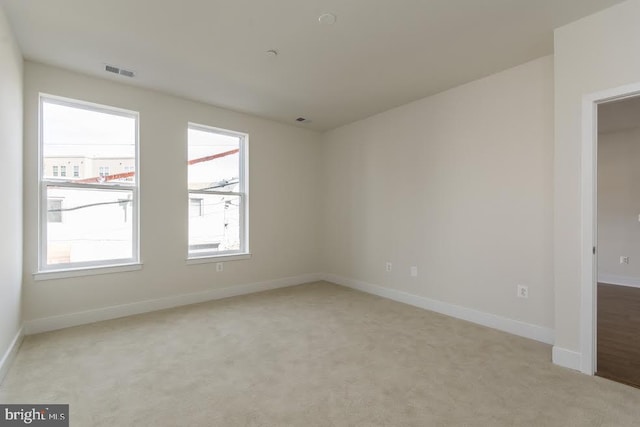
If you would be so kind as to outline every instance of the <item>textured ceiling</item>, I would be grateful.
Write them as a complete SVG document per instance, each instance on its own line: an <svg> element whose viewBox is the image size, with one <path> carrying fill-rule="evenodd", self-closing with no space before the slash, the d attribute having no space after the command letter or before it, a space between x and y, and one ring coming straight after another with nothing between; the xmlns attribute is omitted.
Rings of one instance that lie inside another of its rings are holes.
<svg viewBox="0 0 640 427"><path fill-rule="evenodd" d="M192 0L170 1L148 0L0 0L8 15L24 55L28 59L166 92L291 124L300 116L309 118L312 123L298 125L319 130L330 129L441 91L551 53L553 49L553 29L620 2L616 0L221 0ZM133 80L103 72L104 62L133 70L138 74ZM318 18L323 11L337 14L337 23L331 26L319 25ZM271 60L265 53L271 48L279 51L277 58Z"/></svg>

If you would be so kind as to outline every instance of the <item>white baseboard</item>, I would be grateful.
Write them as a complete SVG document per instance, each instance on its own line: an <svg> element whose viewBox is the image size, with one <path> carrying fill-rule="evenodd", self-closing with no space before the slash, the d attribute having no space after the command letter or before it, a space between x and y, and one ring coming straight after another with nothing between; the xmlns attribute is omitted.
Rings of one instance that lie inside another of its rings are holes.
<svg viewBox="0 0 640 427"><path fill-rule="evenodd" d="M611 284L630 287L640 288L640 278L636 277L632 277L616 275L606 274L598 274L598 282L601 283Z"/></svg>
<svg viewBox="0 0 640 427"><path fill-rule="evenodd" d="M288 287L321 280L321 274L309 274L242 285L237 285L219 289L213 289L208 291L179 295L95 309L86 311L30 320L25 322L25 333L28 335L107 320L186 305L259 292L274 289Z"/></svg>
<svg viewBox="0 0 640 427"><path fill-rule="evenodd" d="M554 344L554 333L552 329L519 321L472 309L408 293L371 284L357 280L342 277L330 274L323 274L323 279L327 281L375 295L460 319L531 339L549 344Z"/></svg>
<svg viewBox="0 0 640 427"><path fill-rule="evenodd" d="M11 364L14 359L23 340L24 336L24 327L21 327L18 331L13 340L4 354L0 360L0 384L1 384L8 371Z"/></svg>
<svg viewBox="0 0 640 427"><path fill-rule="evenodd" d="M552 351L552 360L554 364L567 368L579 371L581 370L581 353L580 353L556 346L553 346Z"/></svg>

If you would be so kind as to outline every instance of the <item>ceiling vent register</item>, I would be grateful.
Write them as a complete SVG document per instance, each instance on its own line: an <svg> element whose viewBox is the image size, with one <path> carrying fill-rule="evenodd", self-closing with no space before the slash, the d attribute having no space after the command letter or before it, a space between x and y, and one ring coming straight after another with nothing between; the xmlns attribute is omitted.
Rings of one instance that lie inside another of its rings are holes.
<svg viewBox="0 0 640 427"><path fill-rule="evenodd" d="M132 71L124 69L110 65L105 65L105 71L116 74L131 78L135 76L135 73Z"/></svg>

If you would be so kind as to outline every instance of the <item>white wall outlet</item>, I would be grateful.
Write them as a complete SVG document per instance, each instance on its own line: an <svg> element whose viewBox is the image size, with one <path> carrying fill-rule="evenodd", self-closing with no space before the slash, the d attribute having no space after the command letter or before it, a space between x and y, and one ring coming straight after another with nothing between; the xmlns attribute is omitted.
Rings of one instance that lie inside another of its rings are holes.
<svg viewBox="0 0 640 427"><path fill-rule="evenodd" d="M217 263L216 264L216 272L222 272L224 269L224 264L221 262Z"/></svg>
<svg viewBox="0 0 640 427"><path fill-rule="evenodd" d="M520 298L528 298L528 286L524 285L517 285L517 297Z"/></svg>
<svg viewBox="0 0 640 427"><path fill-rule="evenodd" d="M410 267L410 273L411 277L417 277L418 275L418 270L417 266L414 266Z"/></svg>
<svg viewBox="0 0 640 427"><path fill-rule="evenodd" d="M631 259L627 256L620 256L620 264L629 264L630 260Z"/></svg>
<svg viewBox="0 0 640 427"><path fill-rule="evenodd" d="M385 267L386 271L387 272L391 272L392 270L392 264L391 262L387 262Z"/></svg>

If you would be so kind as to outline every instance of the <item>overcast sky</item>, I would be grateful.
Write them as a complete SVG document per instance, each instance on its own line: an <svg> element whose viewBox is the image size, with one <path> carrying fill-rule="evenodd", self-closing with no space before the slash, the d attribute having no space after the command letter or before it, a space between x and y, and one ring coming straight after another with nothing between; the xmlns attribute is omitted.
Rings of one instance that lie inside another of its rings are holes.
<svg viewBox="0 0 640 427"><path fill-rule="evenodd" d="M94 157L116 157L133 158L135 154L136 123L134 118L92 110L67 106L45 101L43 105L42 117L43 123L43 153L45 157L79 156ZM198 129L188 129L188 160L195 159L239 148L239 137L218 134ZM239 176L239 155L233 155L194 165L189 167L189 182L215 182L225 179L230 180ZM179 144L184 141L175 141Z"/></svg>

